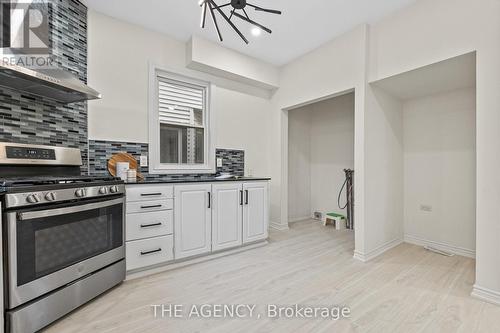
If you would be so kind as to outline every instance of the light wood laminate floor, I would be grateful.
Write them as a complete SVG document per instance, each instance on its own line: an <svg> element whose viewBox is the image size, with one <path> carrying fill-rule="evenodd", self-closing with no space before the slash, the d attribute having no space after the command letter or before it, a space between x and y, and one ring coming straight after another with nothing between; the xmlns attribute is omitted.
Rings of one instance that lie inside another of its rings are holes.
<svg viewBox="0 0 500 333"><path fill-rule="evenodd" d="M463 257L445 257L427 251L420 247L404 244L393 249L371 262L362 263L353 259L354 236L350 231L336 231L312 221L294 223L289 231L271 232L270 245L229 256L131 281L126 282L49 327L46 332L68 333L79 332L100 332L115 333L138 332L164 333L203 332L407 332L500 332L500 307L482 302L469 296L474 282L474 261ZM333 305L348 305L351 309L351 318L337 321L317 319L269 319L264 316L260 319L165 319L153 317L152 304L183 304L188 309L193 304L256 304L263 314L266 304L294 305L299 304L318 306Z"/></svg>

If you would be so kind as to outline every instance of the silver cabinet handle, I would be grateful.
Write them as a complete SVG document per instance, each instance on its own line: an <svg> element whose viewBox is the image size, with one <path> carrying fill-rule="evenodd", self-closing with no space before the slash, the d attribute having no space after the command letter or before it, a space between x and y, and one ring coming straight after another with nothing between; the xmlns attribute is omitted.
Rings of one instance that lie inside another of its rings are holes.
<svg viewBox="0 0 500 333"><path fill-rule="evenodd" d="M162 224L160 221L159 223L149 224L141 224L140 227L143 228L147 228L161 226Z"/></svg>
<svg viewBox="0 0 500 333"><path fill-rule="evenodd" d="M157 248L159 249L148 251L141 251L140 253L142 256L151 254L161 252L162 250L162 248Z"/></svg>
<svg viewBox="0 0 500 333"><path fill-rule="evenodd" d="M163 194L161 193L142 193L141 196L143 197L156 196L160 196Z"/></svg>
<svg viewBox="0 0 500 333"><path fill-rule="evenodd" d="M245 205L248 205L249 201L249 191L247 190L245 190Z"/></svg>
<svg viewBox="0 0 500 333"><path fill-rule="evenodd" d="M211 203L212 199L211 196L211 192L208 192L208 209L211 209Z"/></svg>
<svg viewBox="0 0 500 333"><path fill-rule="evenodd" d="M240 190L240 205L243 206L243 190Z"/></svg>

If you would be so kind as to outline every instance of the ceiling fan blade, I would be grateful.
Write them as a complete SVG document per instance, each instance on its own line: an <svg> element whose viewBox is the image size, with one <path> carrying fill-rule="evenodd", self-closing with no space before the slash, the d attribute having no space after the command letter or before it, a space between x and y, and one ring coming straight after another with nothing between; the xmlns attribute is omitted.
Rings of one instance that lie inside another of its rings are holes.
<svg viewBox="0 0 500 333"><path fill-rule="evenodd" d="M205 28L206 19L207 9L207 5L205 1L202 5L202 11L201 24L201 28Z"/></svg>
<svg viewBox="0 0 500 333"><path fill-rule="evenodd" d="M219 29L218 23L217 22L216 17L213 11L214 11L214 7L213 6L212 1L208 1L208 6L209 4L211 16L215 27L220 41L222 42L223 40L223 38Z"/></svg>
<svg viewBox="0 0 500 333"><path fill-rule="evenodd" d="M246 18L250 20L249 14L248 16L246 9L245 11L245 9L244 7L242 10L246 17Z"/></svg>
<svg viewBox="0 0 500 333"><path fill-rule="evenodd" d="M221 6L216 6L216 8L223 8L228 6L232 4L230 3L226 3L228 4L219 5Z"/></svg>
<svg viewBox="0 0 500 333"><path fill-rule="evenodd" d="M234 16L235 16L265 31L271 34L272 32L270 29L248 18L236 12L235 11Z"/></svg>
<svg viewBox="0 0 500 333"><path fill-rule="evenodd" d="M263 8L258 6L247 3L248 6L252 7L257 11L261 11L274 14L281 15L282 13L281 11L277 10Z"/></svg>
<svg viewBox="0 0 500 333"><path fill-rule="evenodd" d="M246 44L250 44L248 40L234 24L223 11L219 8L217 8L217 6L214 2L214 0L208 0L211 5L211 9L213 10L215 8L219 13L228 23L236 32L243 40Z"/></svg>

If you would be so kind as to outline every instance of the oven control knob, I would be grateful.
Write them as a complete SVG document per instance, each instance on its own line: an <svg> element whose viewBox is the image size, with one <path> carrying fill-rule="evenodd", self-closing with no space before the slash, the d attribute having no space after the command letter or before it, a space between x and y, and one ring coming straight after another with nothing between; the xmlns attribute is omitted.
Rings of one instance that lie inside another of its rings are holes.
<svg viewBox="0 0 500 333"><path fill-rule="evenodd" d="M115 185L114 185L110 187L110 192L113 193L117 193L119 190L117 186Z"/></svg>
<svg viewBox="0 0 500 333"><path fill-rule="evenodd" d="M99 194L100 194L104 195L108 193L107 187L103 187L99 188L99 192L98 190Z"/></svg>
<svg viewBox="0 0 500 333"><path fill-rule="evenodd" d="M26 201L29 203L37 203L41 201L40 196L37 194L31 194L26 197Z"/></svg>
<svg viewBox="0 0 500 333"><path fill-rule="evenodd" d="M54 201L56 200L56 196L54 192L48 192L47 194L46 192L45 199L48 201Z"/></svg>
<svg viewBox="0 0 500 333"><path fill-rule="evenodd" d="M77 189L75 192L75 196L79 198L85 197L86 195L86 193L84 189Z"/></svg>

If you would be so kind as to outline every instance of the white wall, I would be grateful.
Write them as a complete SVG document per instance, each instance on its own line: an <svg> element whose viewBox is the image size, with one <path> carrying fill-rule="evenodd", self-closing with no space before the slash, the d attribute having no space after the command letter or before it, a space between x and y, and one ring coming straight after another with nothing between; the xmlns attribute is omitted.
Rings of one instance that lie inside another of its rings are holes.
<svg viewBox="0 0 500 333"><path fill-rule="evenodd" d="M389 95L377 87L369 86L367 90L366 100L367 106L365 124L365 219L364 233L365 239L365 251L356 250L355 256L361 260L369 260L383 251L402 242L403 238L403 126L402 103L397 99Z"/></svg>
<svg viewBox="0 0 500 333"><path fill-rule="evenodd" d="M288 179L289 188L288 186L289 194L288 207L289 219L293 222L311 217L311 122L311 105L301 108L290 111L289 116L289 147L288 159L289 167Z"/></svg>
<svg viewBox="0 0 500 333"><path fill-rule="evenodd" d="M436 242L450 249L456 248L459 252L474 254L475 250L476 179L475 122L476 92L474 87L407 101L403 103L404 149L404 157L405 239L426 243ZM432 205L432 212L422 211L421 205Z"/></svg>
<svg viewBox="0 0 500 333"><path fill-rule="evenodd" d="M181 74L212 82L217 86L214 92L214 107L216 114L216 130L215 135L216 147L244 149L246 153L246 167L254 176L269 176L267 159L268 155L268 115L271 109L271 104L268 98L269 91L192 70L186 69L186 44L169 37L95 12L89 11L89 44L88 77L89 85L101 92L103 99L89 102L89 139L148 143L148 82L149 64L153 63L165 69Z"/></svg>
<svg viewBox="0 0 500 333"><path fill-rule="evenodd" d="M375 80L440 61L458 55L477 50L477 98L476 121L477 172L476 241L476 278L475 295L500 303L500 265L498 265L498 254L500 250L500 194L498 190L500 186L500 154L495 154L500 148L500 88L500 1L496 0L421 0L374 25L371 30L369 65L370 80Z"/></svg>
<svg viewBox="0 0 500 333"><path fill-rule="evenodd" d="M354 94L350 93L289 111L289 165L289 180L288 184L289 198L289 221L311 217L313 212L317 211L325 214L329 212L346 212L338 208L338 194L345 179L344 168L354 168ZM341 202L345 204L345 192Z"/></svg>
<svg viewBox="0 0 500 333"><path fill-rule="evenodd" d="M217 88L214 95L215 100L216 120L215 133L216 143L216 147L228 149L240 149L245 150L245 171L246 175L261 177L269 175L268 163L269 131L268 119L270 110L270 100L254 96L229 89Z"/></svg>
<svg viewBox="0 0 500 333"><path fill-rule="evenodd" d="M354 94L351 93L314 104L311 121L311 207L313 212L318 211L324 214L331 212L341 212L345 214L346 210L338 209L338 194L345 179L345 174L343 170L347 168L354 169ZM345 192L343 192L341 200L342 205L346 202Z"/></svg>
<svg viewBox="0 0 500 333"><path fill-rule="evenodd" d="M384 246L389 238L380 236L384 233L397 235L399 230L390 230L397 221L392 221L393 216L400 215L384 211L390 205L393 195L386 196L386 201L364 180L377 175L377 165L365 160L371 148L363 146L369 142L370 128L365 128L369 117L377 108L373 97L365 97L366 91L365 83L394 75L473 51L477 51L477 186L477 208L476 212L477 230L477 273L475 294L500 302L500 267L497 263L497 254L500 250L500 211L498 204L500 200L500 176L500 155L491 153L499 150L500 133L500 93L500 0L420 0L371 26L367 29L357 29L290 63L282 69L281 87L273 99L272 136L273 147L270 151L271 170L274 180L271 187L272 201L272 218L281 226L287 222L278 220L286 217L287 195L283 181L287 176L283 161L287 161L286 134L287 113L282 111L295 105L319 98L328 93L338 91L349 86L356 88L355 151L357 202L356 250L366 254ZM378 228L385 230L382 234L368 232L369 221L363 221L375 212L380 215ZM374 200L383 200L375 211L363 205ZM374 167L375 171L368 169Z"/></svg>

